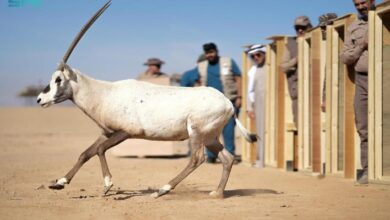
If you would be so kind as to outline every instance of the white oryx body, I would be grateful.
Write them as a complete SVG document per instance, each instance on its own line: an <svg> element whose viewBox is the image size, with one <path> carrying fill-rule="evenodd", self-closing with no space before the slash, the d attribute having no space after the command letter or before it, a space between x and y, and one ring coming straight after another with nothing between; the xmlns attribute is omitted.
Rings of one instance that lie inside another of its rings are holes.
<svg viewBox="0 0 390 220"><path fill-rule="evenodd" d="M216 191L211 192L212 196L222 197L230 173L234 158L223 146L218 139L225 125L234 113L234 108L231 102L220 92L212 88L205 87L187 88L160 86L134 80L127 80L115 82L107 82L93 79L69 67L66 63L76 45L91 25L110 5L110 0L100 9L94 15L80 31L65 54L63 59L54 73L49 84L37 98L37 103L45 107L70 99L85 113L102 128L102 133L93 144L82 153L73 168L63 177L48 186L52 189L63 189L65 184L69 184L72 179L82 165L95 155L99 157L105 184L104 195L112 188L111 174L106 161L105 152L128 138L142 138L152 140L183 140L188 138L191 146L191 159L187 167L176 177L161 188L158 193L152 194L155 198L167 193L204 162L204 147L206 147L217 156L223 165L222 177ZM251 142L256 141L256 137L250 134L236 119L238 126L247 140Z"/></svg>
<svg viewBox="0 0 390 220"><path fill-rule="evenodd" d="M78 80L71 82L74 103L90 117L107 133L118 131L125 131L133 138L140 138L152 140L184 140L188 138L193 126L196 127L202 135L215 137L219 133L227 122L234 114L234 108L231 102L220 92L210 87L201 87L191 88L167 86L162 86L130 79L116 82L108 82L96 80L83 75L76 70L72 70Z"/></svg>
<svg viewBox="0 0 390 220"><path fill-rule="evenodd" d="M217 190L212 193L216 196L222 196L233 162L233 156L223 147L218 138L227 122L234 114L233 104L220 92L213 88L205 87L185 88L181 87L161 86L135 80L126 80L114 82L107 82L93 79L68 66L63 63L61 69L54 72L51 82L38 97L38 103L44 107L70 99L102 129L102 134L86 151L82 153L77 163L66 175L55 182L49 188L62 189L64 185L69 183L81 166L93 156L98 155L101 162L105 185L105 194L112 186L111 177L105 157L105 152L119 143L129 138L141 138L151 140L161 140L174 141L190 139L192 157L189 165L175 178L162 188L154 196L158 197L167 193L172 189L204 161L204 147L206 147L218 156L224 167L223 176ZM239 127L248 141L252 141L249 134L236 119Z"/></svg>

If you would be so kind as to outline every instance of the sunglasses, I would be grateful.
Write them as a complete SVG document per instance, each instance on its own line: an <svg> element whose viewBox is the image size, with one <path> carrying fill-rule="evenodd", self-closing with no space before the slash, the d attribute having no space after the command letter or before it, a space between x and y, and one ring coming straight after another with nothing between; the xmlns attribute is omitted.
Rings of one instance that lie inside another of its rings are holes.
<svg viewBox="0 0 390 220"><path fill-rule="evenodd" d="M217 53L216 52L216 50L212 50L214 49L206 51L205 50L205 54Z"/></svg>
<svg viewBox="0 0 390 220"><path fill-rule="evenodd" d="M252 54L250 55L252 59L253 58L260 57L263 55L260 53L255 53L257 54Z"/></svg>
<svg viewBox="0 0 390 220"><path fill-rule="evenodd" d="M301 30L306 30L307 28L307 26L299 25L295 25L294 27L296 31Z"/></svg>

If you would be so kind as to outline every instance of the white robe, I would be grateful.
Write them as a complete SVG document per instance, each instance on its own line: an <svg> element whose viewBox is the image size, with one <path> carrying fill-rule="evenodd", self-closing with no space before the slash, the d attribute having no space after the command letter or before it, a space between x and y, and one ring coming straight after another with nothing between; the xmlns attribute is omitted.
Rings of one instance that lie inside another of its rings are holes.
<svg viewBox="0 0 390 220"><path fill-rule="evenodd" d="M257 152L257 156L256 167L264 167L265 162L264 159L264 151L265 129L265 107L266 101L265 97L266 87L266 81L267 79L266 72L263 65L261 68L254 65L248 72L248 107L248 111L254 111L255 115L256 131L259 138L256 145Z"/></svg>

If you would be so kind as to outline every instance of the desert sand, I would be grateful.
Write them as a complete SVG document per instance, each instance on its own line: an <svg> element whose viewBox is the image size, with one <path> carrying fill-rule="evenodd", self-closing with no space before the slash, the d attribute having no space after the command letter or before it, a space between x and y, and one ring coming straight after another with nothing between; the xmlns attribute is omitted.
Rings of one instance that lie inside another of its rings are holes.
<svg viewBox="0 0 390 220"><path fill-rule="evenodd" d="M180 184L169 194L157 199L151 198L150 194L156 189L165 184L186 166L189 158L118 158L107 152L107 159L113 178L114 186L107 196L102 197L103 181L98 158L93 158L85 164L69 185L62 191L53 191L47 188L49 182L64 175L75 163L79 155L100 134L97 126L78 109L71 107L52 107L47 109L35 108L0 108L0 219L390 219L390 186L374 184L367 186L355 186L353 181L334 175L318 178L307 172L287 172L273 168L258 169L239 164L234 166L227 187L225 199L210 199L208 193L216 188L223 168L220 164L204 164Z"/></svg>

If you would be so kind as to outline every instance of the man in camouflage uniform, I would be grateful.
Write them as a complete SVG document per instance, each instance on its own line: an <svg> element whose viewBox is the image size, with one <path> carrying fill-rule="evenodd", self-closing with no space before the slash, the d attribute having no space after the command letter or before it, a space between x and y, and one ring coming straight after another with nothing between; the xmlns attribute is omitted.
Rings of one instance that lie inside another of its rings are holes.
<svg viewBox="0 0 390 220"><path fill-rule="evenodd" d="M298 60L297 56L298 54L296 38L289 41L286 46L281 65L282 70L286 75L288 84L288 88L290 96L292 100L292 107L294 119L295 126L297 126L298 116L298 75L297 68ZM312 26L310 20L307 16L300 16L295 19L294 26L296 31L297 37L303 36Z"/></svg>
<svg viewBox="0 0 390 220"><path fill-rule="evenodd" d="M353 0L355 7L359 14L359 19L351 24L348 28L348 32L345 41L344 48L341 54L341 59L345 64L354 66L355 74L355 98L354 103L356 127L360 137L361 142L360 146L361 152L361 162L363 173L357 182L360 184L368 184L368 75L368 22L368 12L375 7L375 0Z"/></svg>

